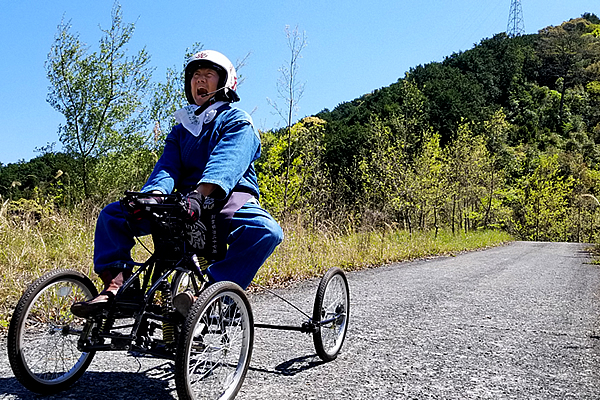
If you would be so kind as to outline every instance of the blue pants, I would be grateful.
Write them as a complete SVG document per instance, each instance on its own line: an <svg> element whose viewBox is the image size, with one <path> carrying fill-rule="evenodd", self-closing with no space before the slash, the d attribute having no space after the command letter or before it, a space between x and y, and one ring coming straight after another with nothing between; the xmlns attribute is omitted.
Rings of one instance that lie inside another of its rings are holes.
<svg viewBox="0 0 600 400"><path fill-rule="evenodd" d="M282 229L272 216L257 204L248 202L233 215L230 226L230 232L227 239L228 249L223 260L217 261L209 267L209 273L215 281L233 281L245 289L249 285L259 269L276 247L284 239ZM126 214L119 203L115 202L106 206L99 215L96 227L94 245L94 271L99 274L107 268L132 268L133 263L130 252L135 244L135 236L142 236L150 233L149 222L144 220L133 222L126 222Z"/></svg>

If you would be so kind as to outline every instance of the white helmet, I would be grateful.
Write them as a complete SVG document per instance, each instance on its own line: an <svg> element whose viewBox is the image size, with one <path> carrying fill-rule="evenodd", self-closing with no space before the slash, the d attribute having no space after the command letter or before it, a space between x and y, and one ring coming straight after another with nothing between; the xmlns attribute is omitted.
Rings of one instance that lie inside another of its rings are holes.
<svg viewBox="0 0 600 400"><path fill-rule="evenodd" d="M191 91L191 78L196 70L201 67L208 67L218 72L220 78L218 86L219 91L215 95L215 99L230 102L234 102L239 101L239 97L235 91L237 86L237 75L234 66L226 56L216 51L210 50L203 50L190 56L185 67L185 82L184 86L186 98L190 104L195 104Z"/></svg>

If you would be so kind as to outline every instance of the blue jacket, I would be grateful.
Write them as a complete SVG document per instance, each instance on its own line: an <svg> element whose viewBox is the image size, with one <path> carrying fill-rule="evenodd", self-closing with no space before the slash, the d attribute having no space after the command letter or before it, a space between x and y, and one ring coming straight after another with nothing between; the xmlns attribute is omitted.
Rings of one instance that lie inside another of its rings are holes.
<svg viewBox="0 0 600 400"><path fill-rule="evenodd" d="M157 190L163 193L172 193L175 189L185 194L195 188L201 183L211 183L219 186L224 196L229 195L233 190L247 192L259 198L259 191L257 178L253 163L260 155L260 136L254 127L250 116L245 111L226 105L219 107L217 116L209 123L204 125L198 137L194 136L180 124L174 127L166 139L164 151L148 180L142 189L143 192Z"/></svg>

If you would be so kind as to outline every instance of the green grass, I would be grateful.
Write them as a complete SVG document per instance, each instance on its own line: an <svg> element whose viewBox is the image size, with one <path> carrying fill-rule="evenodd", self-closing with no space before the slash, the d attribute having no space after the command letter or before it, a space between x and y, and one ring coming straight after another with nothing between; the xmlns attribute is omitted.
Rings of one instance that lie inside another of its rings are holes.
<svg viewBox="0 0 600 400"><path fill-rule="evenodd" d="M404 231L334 233L325 231L308 230L299 225L284 226L286 238L262 268L255 279L260 285L279 286L294 281L320 275L330 267L337 266L347 271L373 267L393 262L440 255L452 255L458 252L494 246L513 240L508 234L496 231L478 231L453 235L443 230L436 238L433 232L418 232L411 235ZM48 210L41 214L14 212L5 203L0 205L0 331L6 328L15 305L28 284L47 271L54 269L69 268L94 276L92 272L93 237L96 211L88 210L70 213L61 213ZM134 259L141 261L148 257L147 251L138 244L134 249ZM151 240L144 238L145 245L151 249Z"/></svg>

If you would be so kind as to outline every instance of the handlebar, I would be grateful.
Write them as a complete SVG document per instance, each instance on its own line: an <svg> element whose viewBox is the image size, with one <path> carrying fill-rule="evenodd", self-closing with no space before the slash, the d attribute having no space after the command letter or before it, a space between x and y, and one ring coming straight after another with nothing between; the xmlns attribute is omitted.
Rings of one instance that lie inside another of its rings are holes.
<svg viewBox="0 0 600 400"><path fill-rule="evenodd" d="M171 194L155 193L145 192L125 191L124 194L125 195L124 199L136 199L143 198L160 197L166 200L169 199L175 200L182 199L182 195L179 193Z"/></svg>
<svg viewBox="0 0 600 400"><path fill-rule="evenodd" d="M158 254L169 259L180 256L185 252L194 248L190 241L190 233L193 228L188 220L188 215L184 208L184 197L180 193L172 194L160 194L126 191L120 201L129 222L140 222L144 220L150 223L150 232L153 238L154 246L154 254ZM144 200L157 197L160 202L140 202Z"/></svg>
<svg viewBox="0 0 600 400"><path fill-rule="evenodd" d="M179 193L173 194L161 194L126 191L123 198L120 199L120 203L128 213L137 219L164 220L165 218L174 219L183 222L186 214L184 210L183 196ZM145 202L139 201L145 199L156 199L157 197L163 200L160 202Z"/></svg>

